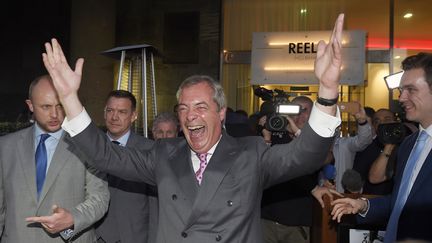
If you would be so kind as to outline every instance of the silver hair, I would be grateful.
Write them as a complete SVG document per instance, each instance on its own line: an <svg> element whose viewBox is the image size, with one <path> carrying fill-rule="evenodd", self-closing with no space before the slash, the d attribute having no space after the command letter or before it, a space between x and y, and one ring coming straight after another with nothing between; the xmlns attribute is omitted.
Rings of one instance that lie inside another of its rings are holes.
<svg viewBox="0 0 432 243"><path fill-rule="evenodd" d="M218 111L222 110L221 109L226 107L226 101L224 92L222 87L221 84L209 76L203 75L192 75L184 80L179 87L176 94L177 100L178 101L179 101L180 95L183 89L186 88L202 83L207 83L213 91L213 99L217 105L218 107Z"/></svg>
<svg viewBox="0 0 432 243"><path fill-rule="evenodd" d="M178 130L179 126L179 122L177 118L173 113L169 112L162 112L156 116L153 122L152 131L156 131L155 130L159 123L166 122L170 122L174 124L177 130Z"/></svg>

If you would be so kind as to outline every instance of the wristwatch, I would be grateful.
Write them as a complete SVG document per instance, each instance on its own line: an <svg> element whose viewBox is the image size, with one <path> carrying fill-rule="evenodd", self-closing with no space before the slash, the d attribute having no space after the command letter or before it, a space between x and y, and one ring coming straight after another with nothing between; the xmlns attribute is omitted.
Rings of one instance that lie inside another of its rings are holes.
<svg viewBox="0 0 432 243"><path fill-rule="evenodd" d="M328 99L320 97L317 98L317 103L322 105L325 106L330 106L335 105L338 101L338 95L336 98L332 99Z"/></svg>
<svg viewBox="0 0 432 243"><path fill-rule="evenodd" d="M358 212L360 216L365 217L368 211L369 211L370 203L368 199L363 197L361 197L357 199L367 202L366 203L366 208L365 208L360 212Z"/></svg>

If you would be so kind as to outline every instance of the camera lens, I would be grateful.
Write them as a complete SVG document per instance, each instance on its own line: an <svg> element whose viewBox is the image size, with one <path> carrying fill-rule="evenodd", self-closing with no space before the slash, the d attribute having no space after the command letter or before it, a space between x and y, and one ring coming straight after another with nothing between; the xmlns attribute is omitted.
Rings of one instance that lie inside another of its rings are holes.
<svg viewBox="0 0 432 243"><path fill-rule="evenodd" d="M282 116L274 115L267 119L267 121L268 121L266 125L269 126L266 128L270 131L285 131L285 127L287 126L288 122L286 118Z"/></svg>

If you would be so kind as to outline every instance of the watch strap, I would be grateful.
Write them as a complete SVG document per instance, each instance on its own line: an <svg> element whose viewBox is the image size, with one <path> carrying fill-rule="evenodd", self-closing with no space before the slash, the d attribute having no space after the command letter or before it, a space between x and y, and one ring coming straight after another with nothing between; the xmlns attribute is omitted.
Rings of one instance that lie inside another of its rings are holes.
<svg viewBox="0 0 432 243"><path fill-rule="evenodd" d="M328 99L320 97L317 98L317 103L318 103L324 106L330 106L335 105L338 101L338 97L337 97L333 99Z"/></svg>

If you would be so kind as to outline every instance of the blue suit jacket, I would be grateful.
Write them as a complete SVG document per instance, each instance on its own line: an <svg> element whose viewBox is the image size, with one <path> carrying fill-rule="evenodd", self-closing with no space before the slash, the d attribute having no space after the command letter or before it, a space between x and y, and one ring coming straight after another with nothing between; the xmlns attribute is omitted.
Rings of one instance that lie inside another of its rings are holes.
<svg viewBox="0 0 432 243"><path fill-rule="evenodd" d="M399 240L410 239L414 239L432 241L432 231L430 225L432 218L432 154L430 151L419 173L408 197L399 219L397 238ZM366 218L359 220L368 223L380 223L388 221L392 210L395 203L404 169L410 153L414 145L419 133L416 132L405 139L399 148L398 155L397 168L395 178L395 183L392 194L382 197L375 198L370 200L370 208Z"/></svg>

